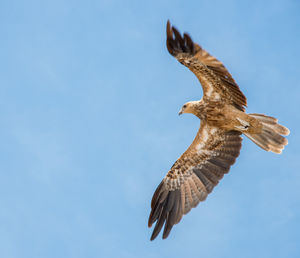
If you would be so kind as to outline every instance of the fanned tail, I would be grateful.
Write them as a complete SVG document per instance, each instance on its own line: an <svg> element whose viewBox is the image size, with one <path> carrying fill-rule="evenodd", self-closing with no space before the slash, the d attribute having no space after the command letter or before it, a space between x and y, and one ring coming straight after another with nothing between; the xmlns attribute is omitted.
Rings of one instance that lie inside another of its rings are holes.
<svg viewBox="0 0 300 258"><path fill-rule="evenodd" d="M287 135L290 133L289 129L279 124L277 119L273 117L268 116L261 114L250 114L248 115L260 121L263 127L262 126L262 131L259 133L250 133L244 132L245 135L260 147L267 151L271 151L275 153L280 154L284 148L288 143L288 140L284 137L281 135Z"/></svg>

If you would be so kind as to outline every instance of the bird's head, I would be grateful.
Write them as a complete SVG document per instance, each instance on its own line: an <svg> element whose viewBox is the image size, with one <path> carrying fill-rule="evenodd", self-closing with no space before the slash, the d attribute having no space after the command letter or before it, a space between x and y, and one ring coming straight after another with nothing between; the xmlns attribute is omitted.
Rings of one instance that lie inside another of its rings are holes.
<svg viewBox="0 0 300 258"><path fill-rule="evenodd" d="M191 101L186 103L182 106L182 107L178 114L180 115L184 113L189 113L197 115L195 114L197 114L197 110L198 102L200 101Z"/></svg>

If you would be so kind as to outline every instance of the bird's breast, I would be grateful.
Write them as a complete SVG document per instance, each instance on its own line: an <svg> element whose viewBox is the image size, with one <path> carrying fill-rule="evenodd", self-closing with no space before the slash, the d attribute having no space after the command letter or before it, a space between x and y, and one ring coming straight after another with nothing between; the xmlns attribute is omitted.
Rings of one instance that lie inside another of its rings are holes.
<svg viewBox="0 0 300 258"><path fill-rule="evenodd" d="M219 103L215 105L213 104L209 105L205 108L203 113L205 114L204 118L209 125L220 128L225 129L230 129L232 126L233 120L235 119L234 115L235 116L230 107L221 103Z"/></svg>

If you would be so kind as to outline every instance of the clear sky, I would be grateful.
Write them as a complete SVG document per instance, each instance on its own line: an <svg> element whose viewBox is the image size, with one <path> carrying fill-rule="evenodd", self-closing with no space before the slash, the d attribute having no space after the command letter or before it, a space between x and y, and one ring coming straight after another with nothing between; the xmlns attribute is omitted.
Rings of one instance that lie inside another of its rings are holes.
<svg viewBox="0 0 300 258"><path fill-rule="evenodd" d="M175 0L163 1L104 1L28 0L24 1L2 0L0 4L0 89L1 93L0 110L1 121L0 170L0 257L5 258L92 258L96 257L149 258L165 257L250 258L300 257L300 153L299 149L300 103L300 52L300 2L295 0L269 1L181 1ZM290 129L289 144L281 155L265 152L245 138L241 154L236 163L209 197L174 227L168 239L163 241L160 236L153 242L149 241L152 229L146 228L152 194L173 163L192 141L199 127L199 120L191 115L177 116L179 109L186 101L201 99L202 90L195 76L170 56L165 47L165 29L167 18L181 31L188 31L192 38L225 64L249 100L247 112L263 113L277 117L281 123Z"/></svg>

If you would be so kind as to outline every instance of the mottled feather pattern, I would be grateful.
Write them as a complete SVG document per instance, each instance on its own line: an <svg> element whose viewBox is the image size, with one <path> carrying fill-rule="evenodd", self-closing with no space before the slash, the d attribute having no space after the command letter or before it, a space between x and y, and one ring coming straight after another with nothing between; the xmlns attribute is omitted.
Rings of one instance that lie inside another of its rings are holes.
<svg viewBox="0 0 300 258"><path fill-rule="evenodd" d="M208 195L218 183L224 174L228 172L231 165L232 165L239 154L242 139L239 132L234 131L226 132L222 129L212 128L203 122L193 142L186 152L177 160L156 190L151 203L151 212L148 224L150 228L156 220L156 225L150 240L153 240L165 224L163 238L167 237L174 224L178 223L184 214L188 213L191 209L197 206L200 201L204 201Z"/></svg>
<svg viewBox="0 0 300 258"><path fill-rule="evenodd" d="M230 169L239 155L242 141L241 134L245 135L264 150L280 154L289 141L281 135L289 135L289 129L278 123L276 118L260 114L245 114L246 101L245 97L232 77L223 64L218 60L192 41L191 37L185 32L182 37L178 30L167 22L167 49L179 62L189 68L198 78L203 88L203 98L198 101L192 101L185 103L178 114L191 113L201 119L201 125L193 142L174 164L156 189L151 202L151 211L148 222L149 227L156 223L150 240L155 239L164 226L163 239L167 238L173 226L181 221L183 215L188 213L193 208L206 199L208 195Z"/></svg>
<svg viewBox="0 0 300 258"><path fill-rule="evenodd" d="M167 25L167 48L170 54L176 57L178 61L189 68L198 78L203 88L204 96L207 100L220 100L234 104L239 109L243 111L247 105L247 101L245 96L240 90L234 79L222 63L199 46L198 44L194 43L189 35L185 33L183 37L181 35L175 27L168 22Z"/></svg>

